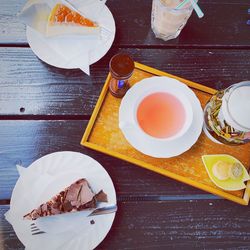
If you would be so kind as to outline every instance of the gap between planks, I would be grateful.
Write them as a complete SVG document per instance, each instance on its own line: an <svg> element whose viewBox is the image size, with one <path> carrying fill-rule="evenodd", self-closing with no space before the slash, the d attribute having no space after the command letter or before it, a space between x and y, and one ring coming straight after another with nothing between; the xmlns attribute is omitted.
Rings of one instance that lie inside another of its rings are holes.
<svg viewBox="0 0 250 250"><path fill-rule="evenodd" d="M51 120L85 120L89 120L91 116L92 115L20 115L1 115L0 113L0 120L46 120L44 121Z"/></svg>
<svg viewBox="0 0 250 250"><path fill-rule="evenodd" d="M223 200L223 198L214 195L206 194L198 194L196 195L163 195L157 196L159 195L138 196L126 196L120 195L117 197L117 201L120 202L131 202L150 201L154 201L158 202L165 201L165 202L170 201L189 201L208 200ZM0 200L0 205L8 205L10 204L10 200Z"/></svg>
<svg viewBox="0 0 250 250"><path fill-rule="evenodd" d="M203 50L204 49L213 50L217 50L221 49L230 50L234 49L235 50L248 50L250 49L250 45L214 45L210 44L208 45L192 44L194 45L188 44L164 44L158 45L160 44L148 45L142 45L124 44L120 45L114 44L113 43L112 48L133 49L199 49ZM27 43L1 43L0 41L0 48L30 48L29 44Z"/></svg>

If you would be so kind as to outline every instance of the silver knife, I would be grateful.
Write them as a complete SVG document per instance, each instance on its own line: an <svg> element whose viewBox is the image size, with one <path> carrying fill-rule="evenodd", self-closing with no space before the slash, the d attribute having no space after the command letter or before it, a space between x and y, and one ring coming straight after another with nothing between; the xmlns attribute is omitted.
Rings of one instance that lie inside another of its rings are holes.
<svg viewBox="0 0 250 250"><path fill-rule="evenodd" d="M115 204L116 205L112 205L99 208L95 209L92 213L88 215L88 217L93 216L105 214L113 213L117 211L117 205Z"/></svg>

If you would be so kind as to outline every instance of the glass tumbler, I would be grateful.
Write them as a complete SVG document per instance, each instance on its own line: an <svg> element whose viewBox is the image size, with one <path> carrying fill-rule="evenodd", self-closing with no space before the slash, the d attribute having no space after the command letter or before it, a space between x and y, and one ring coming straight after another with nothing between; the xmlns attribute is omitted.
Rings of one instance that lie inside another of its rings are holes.
<svg viewBox="0 0 250 250"><path fill-rule="evenodd" d="M153 0L152 5L151 22L151 26L154 33L157 38L160 38L166 41L172 39L176 38L178 36L185 25L189 17L191 16L193 9L192 4L188 3L182 8L177 10L175 9L183 0Z"/></svg>

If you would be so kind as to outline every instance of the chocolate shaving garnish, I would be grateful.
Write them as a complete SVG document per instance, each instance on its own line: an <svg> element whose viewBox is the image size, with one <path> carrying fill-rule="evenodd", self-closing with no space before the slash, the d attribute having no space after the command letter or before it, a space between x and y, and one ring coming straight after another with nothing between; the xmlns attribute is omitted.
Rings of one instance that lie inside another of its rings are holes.
<svg viewBox="0 0 250 250"><path fill-rule="evenodd" d="M81 200L80 195L81 195L82 185L78 193L77 200L78 201L80 201Z"/></svg>
<svg viewBox="0 0 250 250"><path fill-rule="evenodd" d="M68 201L64 203L63 206L64 211L67 212L71 211L73 207L72 206L70 202Z"/></svg>
<svg viewBox="0 0 250 250"><path fill-rule="evenodd" d="M107 196L106 193L102 192L104 191L103 190L99 191L100 192L95 195L95 197L96 201L99 202L108 202Z"/></svg>
<svg viewBox="0 0 250 250"><path fill-rule="evenodd" d="M60 203L56 202L54 204L53 202L52 208L56 209L59 208Z"/></svg>
<svg viewBox="0 0 250 250"><path fill-rule="evenodd" d="M93 198L92 200L87 203L86 203L78 208L81 208L79 209L84 208L96 208L96 200Z"/></svg>
<svg viewBox="0 0 250 250"><path fill-rule="evenodd" d="M67 191L67 195L66 195L65 199L69 201L76 201L80 190L81 189L81 185L80 183L78 184L75 183L71 185L70 186Z"/></svg>

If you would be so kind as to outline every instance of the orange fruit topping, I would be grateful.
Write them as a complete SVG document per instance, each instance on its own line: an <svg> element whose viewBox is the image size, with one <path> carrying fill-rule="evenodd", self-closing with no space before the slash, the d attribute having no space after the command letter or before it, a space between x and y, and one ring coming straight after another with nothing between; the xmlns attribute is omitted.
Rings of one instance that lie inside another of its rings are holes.
<svg viewBox="0 0 250 250"><path fill-rule="evenodd" d="M67 22L73 22L73 15L74 14L70 13L66 15L65 20Z"/></svg>
<svg viewBox="0 0 250 250"><path fill-rule="evenodd" d="M92 21L88 19L76 12L72 10L66 6L62 4L57 4L52 11L50 16L49 21L52 23L72 23L77 24L83 26L92 27L96 27L96 24Z"/></svg>

